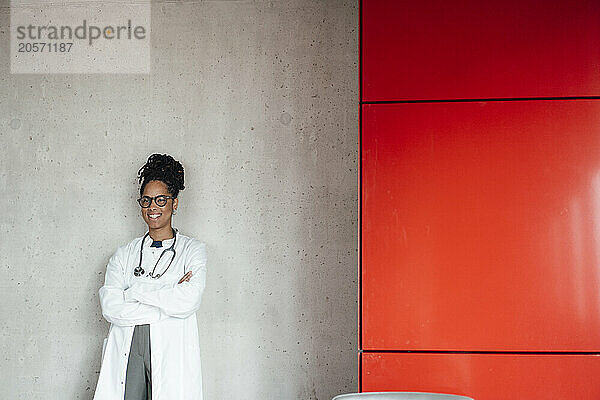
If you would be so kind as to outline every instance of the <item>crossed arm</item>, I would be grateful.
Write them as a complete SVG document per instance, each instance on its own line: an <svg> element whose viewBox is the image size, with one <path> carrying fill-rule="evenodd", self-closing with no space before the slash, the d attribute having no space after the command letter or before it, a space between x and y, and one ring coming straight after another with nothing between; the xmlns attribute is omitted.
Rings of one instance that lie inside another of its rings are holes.
<svg viewBox="0 0 600 400"><path fill-rule="evenodd" d="M136 285L125 287L123 255L124 248L119 248L108 262L105 283L99 290L102 313L106 320L116 325L129 326L153 323L170 317L185 318L195 313L199 308L205 285L206 273L206 249L204 243L194 239L190 244L190 248L185 261L188 271L178 282L156 290L142 291Z"/></svg>

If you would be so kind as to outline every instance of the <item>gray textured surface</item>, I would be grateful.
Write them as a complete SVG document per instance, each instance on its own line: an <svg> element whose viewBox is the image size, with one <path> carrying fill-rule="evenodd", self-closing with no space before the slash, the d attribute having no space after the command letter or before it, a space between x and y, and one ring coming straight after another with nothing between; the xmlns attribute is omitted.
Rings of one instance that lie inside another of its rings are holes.
<svg viewBox="0 0 600 400"><path fill-rule="evenodd" d="M205 399L325 399L357 389L357 256L358 6L356 1L297 1L271 1L157 2L152 5L152 75L10 75L8 60L8 2L0 2L0 176L1 190L0 293L0 399L91 399L98 376L102 342L109 325L101 316L97 292L103 281L106 262L117 246L143 233L146 227L138 213L136 172L151 152L168 152L186 167L186 188L180 195L180 208L173 224L185 233L208 242L208 284L199 318L203 353Z"/></svg>

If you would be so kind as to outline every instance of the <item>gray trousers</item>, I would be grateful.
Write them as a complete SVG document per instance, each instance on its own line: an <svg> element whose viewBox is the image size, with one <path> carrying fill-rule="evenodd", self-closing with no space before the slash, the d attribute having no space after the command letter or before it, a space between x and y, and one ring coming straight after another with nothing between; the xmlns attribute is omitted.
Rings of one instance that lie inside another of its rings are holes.
<svg viewBox="0 0 600 400"><path fill-rule="evenodd" d="M125 393L124 400L151 400L152 397L151 392L152 387L151 374L150 343L150 324L135 325L130 349L126 373Z"/></svg>

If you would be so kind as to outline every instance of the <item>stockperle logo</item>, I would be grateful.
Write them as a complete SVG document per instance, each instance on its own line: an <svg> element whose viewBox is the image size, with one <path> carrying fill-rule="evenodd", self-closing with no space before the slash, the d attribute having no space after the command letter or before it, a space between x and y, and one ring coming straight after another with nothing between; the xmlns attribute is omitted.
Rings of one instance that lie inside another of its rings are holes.
<svg viewBox="0 0 600 400"><path fill-rule="evenodd" d="M10 32L11 42L11 73L142 73L146 74L150 72L150 0L119 0L111 2L103 2L91 0L63 0L59 3L52 3L47 0L12 0Z"/></svg>

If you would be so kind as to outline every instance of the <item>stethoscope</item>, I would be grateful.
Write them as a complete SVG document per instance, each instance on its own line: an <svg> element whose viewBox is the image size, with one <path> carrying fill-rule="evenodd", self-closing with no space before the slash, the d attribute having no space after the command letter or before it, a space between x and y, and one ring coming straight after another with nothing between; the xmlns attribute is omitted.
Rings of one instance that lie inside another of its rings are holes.
<svg viewBox="0 0 600 400"><path fill-rule="evenodd" d="M176 241L177 236L176 233L178 232L177 228L172 228L173 232L174 239L172 245L161 253L152 271L147 275L150 277L156 279L160 278L169 268L175 257L176 253L174 248ZM160 260L165 253L170 251L173 253L172 257L166 269L160 274L154 274L157 266ZM149 231L144 235L140 249L140 258L139 262L138 267L134 269L134 276L141 276L145 274L145 270L141 267L142 261L142 253L145 240L149 235Z"/></svg>

